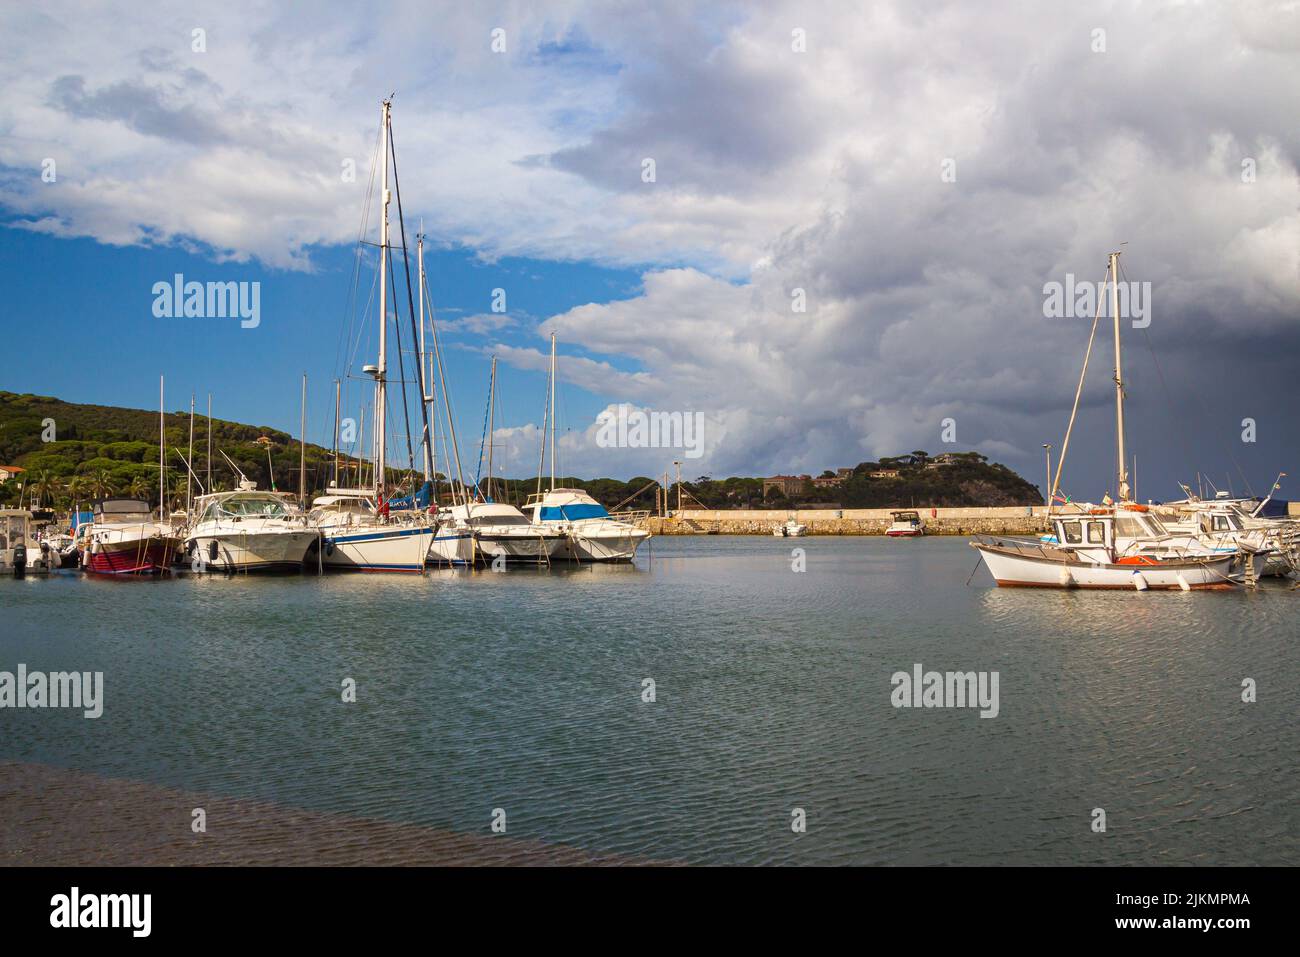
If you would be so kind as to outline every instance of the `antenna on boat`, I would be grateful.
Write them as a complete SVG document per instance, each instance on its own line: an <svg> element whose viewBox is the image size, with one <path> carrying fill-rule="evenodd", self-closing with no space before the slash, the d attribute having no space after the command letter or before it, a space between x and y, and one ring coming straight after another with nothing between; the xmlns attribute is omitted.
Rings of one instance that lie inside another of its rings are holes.
<svg viewBox="0 0 1300 957"><path fill-rule="evenodd" d="M241 481L241 484L248 481L245 475L242 471L229 457L224 451L219 449L218 451L231 467L239 476Z"/></svg>

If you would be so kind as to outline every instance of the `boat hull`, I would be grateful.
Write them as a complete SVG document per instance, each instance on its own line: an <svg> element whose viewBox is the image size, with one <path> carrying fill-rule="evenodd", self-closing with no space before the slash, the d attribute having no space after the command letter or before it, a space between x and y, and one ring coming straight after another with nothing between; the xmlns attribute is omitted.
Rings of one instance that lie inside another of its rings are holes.
<svg viewBox="0 0 1300 957"><path fill-rule="evenodd" d="M213 572L295 570L301 569L308 550L319 539L316 531L283 530L234 533L199 534L190 539L187 553L191 560L191 570Z"/></svg>
<svg viewBox="0 0 1300 957"><path fill-rule="evenodd" d="M634 527L585 529L578 525L569 529L562 545L555 554L556 559L585 563L597 562L610 563L632 561L640 544L650 537L650 532Z"/></svg>
<svg viewBox="0 0 1300 957"><path fill-rule="evenodd" d="M408 572L420 573L424 570L426 558L435 535L433 527L378 527L364 531L353 529L345 533L325 535L320 558L325 569L337 571Z"/></svg>
<svg viewBox="0 0 1300 957"><path fill-rule="evenodd" d="M152 537L135 540L106 543L94 542L83 557L83 568L88 574L113 576L122 575L148 575L169 572L182 547L181 539L174 537Z"/></svg>
<svg viewBox="0 0 1300 957"><path fill-rule="evenodd" d="M1191 590L1229 589L1237 586L1228 576L1234 557L1228 556L1191 560L1098 564L1061 560L1048 554L1034 555L995 545L972 543L980 552L998 587L1019 587L1064 589Z"/></svg>
<svg viewBox="0 0 1300 957"><path fill-rule="evenodd" d="M530 534L526 535L485 531L479 531L477 538L479 554L489 563L503 558L507 564L546 564L565 546L564 536L556 534Z"/></svg>
<svg viewBox="0 0 1300 957"><path fill-rule="evenodd" d="M426 558L427 563L434 566L461 566L472 565L476 558L474 538L471 532L441 527L433 537Z"/></svg>

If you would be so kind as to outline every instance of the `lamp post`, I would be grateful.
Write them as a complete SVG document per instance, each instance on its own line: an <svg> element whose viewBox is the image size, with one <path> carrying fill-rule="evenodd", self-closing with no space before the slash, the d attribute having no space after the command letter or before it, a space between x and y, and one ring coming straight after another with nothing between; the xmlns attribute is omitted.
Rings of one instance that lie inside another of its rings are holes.
<svg viewBox="0 0 1300 957"><path fill-rule="evenodd" d="M1045 500L1048 512L1050 512L1052 505L1052 481L1051 458L1051 444L1046 443L1042 445L1046 452L1046 491Z"/></svg>

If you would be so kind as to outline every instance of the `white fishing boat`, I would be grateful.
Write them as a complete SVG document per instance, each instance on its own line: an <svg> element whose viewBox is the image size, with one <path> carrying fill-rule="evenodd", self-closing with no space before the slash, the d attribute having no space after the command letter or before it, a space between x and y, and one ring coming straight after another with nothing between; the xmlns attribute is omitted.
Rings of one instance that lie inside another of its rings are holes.
<svg viewBox="0 0 1300 957"><path fill-rule="evenodd" d="M326 493L314 500L307 520L321 535L320 562L324 569L378 572L422 572L435 536L435 524L429 510L430 483L427 442L425 450L425 486L400 505L390 499L386 462L388 366L387 331L390 241L389 205L391 200L389 177L391 146L391 100L381 102L381 131L382 173L380 181L378 304L378 354L375 366L366 366L364 371L374 379L374 483L372 489L327 488ZM423 354L417 356L417 369L423 391Z"/></svg>
<svg viewBox="0 0 1300 957"><path fill-rule="evenodd" d="M773 535L776 537L802 537L806 535L807 531L807 526L792 519L790 519L783 523L780 523L773 527Z"/></svg>
<svg viewBox="0 0 1300 957"><path fill-rule="evenodd" d="M308 551L320 538L319 532L308 525L306 517L287 493L257 491L256 484L241 476L238 490L201 495L195 498L197 517L188 532L185 555L193 571L257 571L301 569Z"/></svg>
<svg viewBox="0 0 1300 957"><path fill-rule="evenodd" d="M916 537L925 535L925 525L918 512L911 510L890 512L892 521L885 534L890 537Z"/></svg>
<svg viewBox="0 0 1300 957"><path fill-rule="evenodd" d="M1131 501L1125 454L1124 401L1118 296L1118 251L1108 256L1115 352L1117 479L1117 502L1095 507L1074 505L1069 513L1049 516L1052 533L1037 540L1006 538L978 539L972 542L999 586L1106 589L1215 589L1235 587L1231 572L1240 555L1236 546L1225 552L1190 535L1173 535L1143 506ZM1060 459L1046 501L1054 504L1100 316L1100 308L1092 331Z"/></svg>

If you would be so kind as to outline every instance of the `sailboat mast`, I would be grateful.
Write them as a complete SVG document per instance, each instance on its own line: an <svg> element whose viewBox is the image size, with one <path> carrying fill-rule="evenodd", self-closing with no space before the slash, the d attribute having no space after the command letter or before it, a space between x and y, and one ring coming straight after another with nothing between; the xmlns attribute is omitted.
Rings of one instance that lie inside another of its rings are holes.
<svg viewBox="0 0 1300 957"><path fill-rule="evenodd" d="M391 100L383 100L381 108L383 167L381 186L379 304L379 338L376 380L374 488L376 503L384 499L386 428L385 418L386 404L386 335L387 313L387 263L389 240L389 226L388 209L391 196L388 183L389 169L389 140Z"/></svg>
<svg viewBox="0 0 1300 957"><path fill-rule="evenodd" d="M426 348L425 343L425 276L423 250L423 232L417 238L419 317L419 341L417 363L421 370L425 367ZM422 390L421 400L425 409L423 432L424 481L429 482L432 477L432 463L431 440L428 411L431 398L428 390Z"/></svg>
<svg viewBox="0 0 1300 957"><path fill-rule="evenodd" d="M488 443L487 497L491 498L493 471L493 447L495 380L497 359L494 354L491 361L487 439Z"/></svg>
<svg viewBox="0 0 1300 957"><path fill-rule="evenodd" d="M212 432L211 399L211 395L209 392L208 397L207 422L207 481L206 488L208 492L213 492L211 469Z"/></svg>
<svg viewBox="0 0 1300 957"><path fill-rule="evenodd" d="M159 504L159 521L165 520L166 516L165 501L165 423L164 400L164 377L160 375L160 457L159 462L160 468L159 477L160 481Z"/></svg>
<svg viewBox="0 0 1300 957"><path fill-rule="evenodd" d="M1118 292L1118 265L1120 252L1112 252L1110 256L1111 288L1111 301L1114 331L1115 365L1117 441L1117 501L1124 502L1130 500L1125 450L1124 395L1121 352L1120 322Z"/></svg>
<svg viewBox="0 0 1300 957"><path fill-rule="evenodd" d="M341 392L341 385L340 380L336 378L336 392L335 415L333 438L333 457L334 461L333 478L333 485L340 486L339 465L339 427Z"/></svg>
<svg viewBox="0 0 1300 957"><path fill-rule="evenodd" d="M191 476L192 470L189 466L189 462L193 460L194 421L195 407L195 397L192 392L191 399L189 439L189 443L186 480L186 514L189 515L192 507L192 481Z"/></svg>
<svg viewBox="0 0 1300 957"><path fill-rule="evenodd" d="M550 391L550 471L551 475L550 490L555 491L555 424L556 416L555 393L556 357L556 336L552 332L551 337Z"/></svg>
<svg viewBox="0 0 1300 957"><path fill-rule="evenodd" d="M300 491L299 496L301 505L306 506L305 483L305 443L306 409L307 376L305 372L302 377L300 426Z"/></svg>

